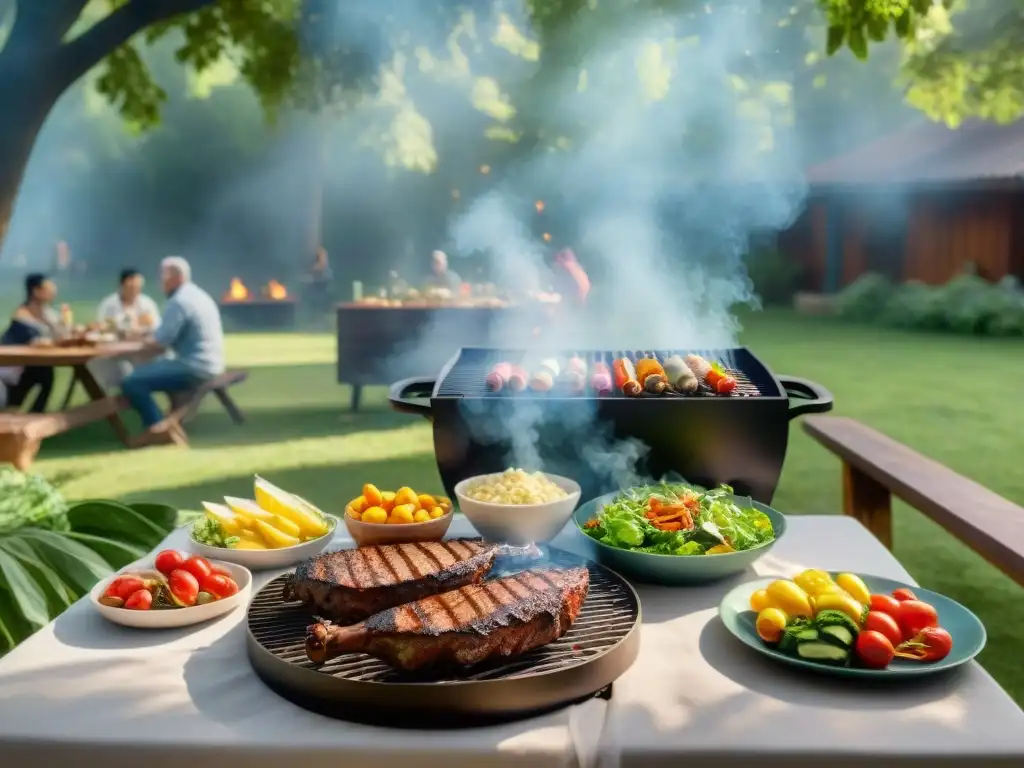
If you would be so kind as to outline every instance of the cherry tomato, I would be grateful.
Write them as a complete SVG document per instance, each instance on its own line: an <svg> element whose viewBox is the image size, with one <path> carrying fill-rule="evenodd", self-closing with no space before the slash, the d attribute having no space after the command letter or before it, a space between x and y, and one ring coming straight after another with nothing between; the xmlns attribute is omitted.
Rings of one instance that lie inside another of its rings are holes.
<svg viewBox="0 0 1024 768"><path fill-rule="evenodd" d="M143 580L135 576L127 575L115 578L108 587L104 596L111 597L117 597L123 600L126 600L137 591L145 589L145 584Z"/></svg>
<svg viewBox="0 0 1024 768"><path fill-rule="evenodd" d="M937 627L939 623L937 611L930 605L917 600L905 600L900 603L899 613L895 617L900 627L904 640L909 640L926 628Z"/></svg>
<svg viewBox="0 0 1024 768"><path fill-rule="evenodd" d="M153 599L152 593L146 589L139 589L129 596L125 601L124 606L126 609L141 610L150 610Z"/></svg>
<svg viewBox="0 0 1024 768"><path fill-rule="evenodd" d="M895 653L893 646L884 634L877 631L867 630L860 633L857 638L855 648L857 658L864 666L873 669L885 669L894 657Z"/></svg>
<svg viewBox="0 0 1024 768"><path fill-rule="evenodd" d="M224 566L211 563L211 573L215 575L219 574L228 577L229 579L233 579L231 572Z"/></svg>
<svg viewBox="0 0 1024 768"><path fill-rule="evenodd" d="M166 576L176 569L180 568L186 559L186 555L178 550L168 549L160 552L155 559L155 568Z"/></svg>
<svg viewBox="0 0 1024 768"><path fill-rule="evenodd" d="M186 570L182 569L178 569L171 573L169 579L169 589L175 599L186 606L194 605L199 591L199 583L193 574Z"/></svg>
<svg viewBox="0 0 1024 768"><path fill-rule="evenodd" d="M895 598L889 595L879 594L872 594L870 600L870 610L880 612L895 617L897 614L899 606L899 601Z"/></svg>
<svg viewBox="0 0 1024 768"><path fill-rule="evenodd" d="M928 662L938 661L949 655L953 645L953 640L948 631L939 627L929 627L924 629L911 639L897 647L897 656Z"/></svg>
<svg viewBox="0 0 1024 768"><path fill-rule="evenodd" d="M898 588L892 592L892 596L895 600L900 602L907 601L916 601L917 599L916 595L908 588Z"/></svg>
<svg viewBox="0 0 1024 768"><path fill-rule="evenodd" d="M210 593L218 599L222 599L235 594L239 591L236 583L230 578L221 574L212 574L202 585L203 591Z"/></svg>
<svg viewBox="0 0 1024 768"><path fill-rule="evenodd" d="M889 614L873 610L868 612L863 626L864 630L875 631L885 636L894 647L899 645L904 640L902 632L896 620Z"/></svg>
<svg viewBox="0 0 1024 768"><path fill-rule="evenodd" d="M192 556L186 560L181 564L180 568L190 573L200 584L211 575L212 567L208 560L199 556Z"/></svg>

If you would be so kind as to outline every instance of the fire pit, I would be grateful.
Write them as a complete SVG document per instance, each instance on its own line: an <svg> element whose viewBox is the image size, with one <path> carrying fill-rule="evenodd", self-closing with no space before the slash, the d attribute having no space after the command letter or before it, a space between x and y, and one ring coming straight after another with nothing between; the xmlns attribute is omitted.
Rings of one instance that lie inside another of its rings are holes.
<svg viewBox="0 0 1024 768"><path fill-rule="evenodd" d="M275 280L270 280L258 296L253 296L240 278L234 277L231 281L229 288L223 295L219 305L223 323L228 330L289 330L294 327L296 320L296 302L288 293L284 285Z"/></svg>

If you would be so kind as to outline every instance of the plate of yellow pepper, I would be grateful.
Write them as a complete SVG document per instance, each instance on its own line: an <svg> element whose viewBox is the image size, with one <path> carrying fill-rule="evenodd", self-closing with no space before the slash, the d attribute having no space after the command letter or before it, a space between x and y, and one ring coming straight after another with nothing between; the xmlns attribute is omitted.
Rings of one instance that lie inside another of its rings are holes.
<svg viewBox="0 0 1024 768"><path fill-rule="evenodd" d="M808 569L789 579L768 578L739 585L724 598L718 611L727 629L745 644L779 661L837 675L901 677L932 673L951 668L970 661L985 647L986 631L979 619L968 609L952 599L928 590L881 577Z"/></svg>

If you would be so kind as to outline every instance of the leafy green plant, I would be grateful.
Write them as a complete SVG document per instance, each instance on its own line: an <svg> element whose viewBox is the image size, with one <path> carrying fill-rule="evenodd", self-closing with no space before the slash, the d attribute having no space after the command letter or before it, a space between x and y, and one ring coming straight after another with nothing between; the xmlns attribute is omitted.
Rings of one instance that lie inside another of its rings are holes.
<svg viewBox="0 0 1024 768"><path fill-rule="evenodd" d="M162 541L178 522L175 508L157 504L126 505L116 501L92 500L68 505L58 490L43 478L4 467L0 469L0 576L0 652L8 650L54 618L79 598L87 594L97 582L126 565L142 558Z"/></svg>
<svg viewBox="0 0 1024 768"><path fill-rule="evenodd" d="M876 321L886 308L894 289L888 279L876 273L865 273L841 291L836 300L836 309L841 317L858 321Z"/></svg>
<svg viewBox="0 0 1024 768"><path fill-rule="evenodd" d="M790 304L804 277L804 271L801 265L792 258L774 249L763 249L752 252L745 257L748 275L757 293L765 305L786 305Z"/></svg>

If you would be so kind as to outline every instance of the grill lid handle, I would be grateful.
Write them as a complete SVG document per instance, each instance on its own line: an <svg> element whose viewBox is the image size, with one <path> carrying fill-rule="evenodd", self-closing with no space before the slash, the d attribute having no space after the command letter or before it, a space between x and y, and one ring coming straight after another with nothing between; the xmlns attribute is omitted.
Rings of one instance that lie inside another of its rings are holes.
<svg viewBox="0 0 1024 768"><path fill-rule="evenodd" d="M778 375L777 379L790 399L789 413L789 419L808 414L829 412L834 408L833 395L825 388L816 382L798 377L783 375Z"/></svg>
<svg viewBox="0 0 1024 768"><path fill-rule="evenodd" d="M393 383L389 388L388 399L393 410L414 415L422 416L428 420L432 418L432 410L430 401L436 382L434 378L410 378Z"/></svg>

